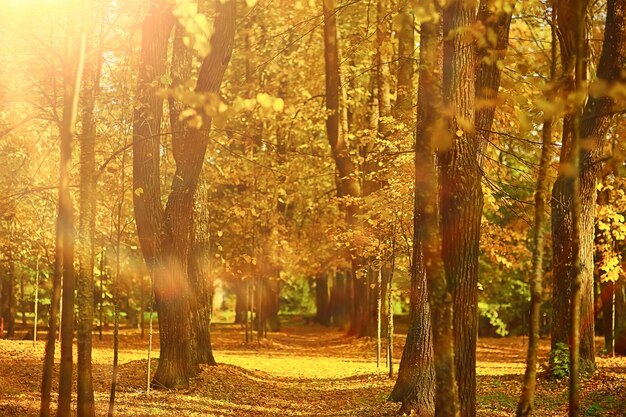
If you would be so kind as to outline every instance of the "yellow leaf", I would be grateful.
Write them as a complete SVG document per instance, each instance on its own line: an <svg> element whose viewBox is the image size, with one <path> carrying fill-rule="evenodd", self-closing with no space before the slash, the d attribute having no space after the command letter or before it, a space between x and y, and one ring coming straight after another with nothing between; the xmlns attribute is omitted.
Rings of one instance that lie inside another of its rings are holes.
<svg viewBox="0 0 626 417"><path fill-rule="evenodd" d="M274 100L272 107L274 111L278 112L282 112L284 109L284 101L282 98L278 98Z"/></svg>
<svg viewBox="0 0 626 417"><path fill-rule="evenodd" d="M263 107L268 109L272 107L272 100L270 96L266 93L258 93L256 99L257 97L257 102Z"/></svg>

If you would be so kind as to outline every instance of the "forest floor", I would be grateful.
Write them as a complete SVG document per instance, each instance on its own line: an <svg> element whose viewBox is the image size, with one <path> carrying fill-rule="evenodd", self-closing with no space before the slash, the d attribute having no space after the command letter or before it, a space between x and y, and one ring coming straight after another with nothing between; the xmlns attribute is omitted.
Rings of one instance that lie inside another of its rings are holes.
<svg viewBox="0 0 626 417"><path fill-rule="evenodd" d="M204 367L199 377L193 380L188 390L173 392L154 390L146 396L147 336L142 340L137 329L123 329L120 340L120 365L115 415L121 417L162 416L234 416L238 417L327 416L395 416L399 405L385 401L394 383L387 376L384 358L378 370L375 361L376 341L350 338L335 329L292 323L262 342L243 343L243 328L233 325L216 325L212 332L217 367ZM526 338L482 338L478 344L478 416L514 416L524 364ZM44 343L42 339L33 347L33 341L2 341L0 345L0 416L22 417L38 415L40 385ZM583 416L626 416L626 358L598 357L599 370L593 377L583 381ZM112 336L109 330L101 341L95 336L93 357L97 415L106 415L109 396L112 356ZM538 387L535 416L566 416L567 381L555 382L541 379ZM396 368L399 361L405 337L399 334L394 341ZM549 340L542 340L540 354L544 362L547 356ZM152 373L157 365L158 351L153 351ZM152 345L159 346L156 336ZM57 391L56 380L52 390Z"/></svg>

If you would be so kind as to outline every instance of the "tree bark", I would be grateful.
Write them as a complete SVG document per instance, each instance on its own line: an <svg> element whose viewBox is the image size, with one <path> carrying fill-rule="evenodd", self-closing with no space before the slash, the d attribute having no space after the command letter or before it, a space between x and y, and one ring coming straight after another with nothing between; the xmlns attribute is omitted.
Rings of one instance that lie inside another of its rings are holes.
<svg viewBox="0 0 626 417"><path fill-rule="evenodd" d="M83 26L81 38L77 43L73 36L68 36L68 56L63 65L63 76L64 86L62 128L61 127L59 202L58 214L60 226L63 292L62 301L65 307L62 312L61 326L61 352L59 382L59 391L57 417L69 417L71 412L72 375L73 365L74 309L75 289L76 285L74 270L74 244L73 205L69 187L72 146L80 86L82 78L86 34Z"/></svg>
<svg viewBox="0 0 626 417"><path fill-rule="evenodd" d="M172 187L164 212L160 241L162 245L161 262L155 273L155 294L161 327L161 353L157 370L154 379L155 383L170 388L187 386L189 378L197 372L197 365L191 343L190 302L191 296L188 283L188 260L191 243L190 239L192 230L193 201L205 156L211 117L201 109L203 125L200 129L188 128L184 135L172 135L172 150L176 166ZM230 0L223 4L218 0L216 6L215 31L211 39L211 50L208 56L204 59L200 68L195 90L199 94L216 94L219 90L224 73L229 62L234 42L236 9L234 0Z"/></svg>
<svg viewBox="0 0 626 417"><path fill-rule="evenodd" d="M157 311L159 315L160 332L166 333L172 326L176 327L176 322L172 323L165 314L161 315L162 298L163 290L157 283L157 271L161 250L161 240L160 231L163 218L163 209L161 201L160 174L160 137L163 108L163 100L159 93L159 81L166 71L166 61L169 37L174 21L167 3L162 0L152 0L148 13L142 25L142 38L136 102L133 119L133 200L137 233L144 259L152 277ZM166 336L161 342L162 347L159 361L176 368L177 360L163 345L167 346L168 340ZM172 377L160 383L171 388L186 381L185 376L180 377L174 368ZM188 335L182 340L188 340Z"/></svg>
<svg viewBox="0 0 626 417"><path fill-rule="evenodd" d="M553 117L549 117L543 122L542 137L542 145L538 175L535 193L535 204L533 237L532 268L529 283L531 295L530 318L530 325L525 374L524 374L522 391L516 413L516 417L527 417L531 415L534 408L534 397L536 385L538 357L538 344L540 337L541 308L543 287L542 283L543 275L543 263L545 244L544 229L546 222L546 198L549 186L549 181L547 173L552 156L552 135ZM555 14L553 8L552 13L551 38L551 57L550 80L554 80L556 69L556 59L557 51L556 47ZM548 92L548 100L552 98L552 94Z"/></svg>
<svg viewBox="0 0 626 417"><path fill-rule="evenodd" d="M602 333L604 337L606 354L610 356L614 356L614 339L613 330L615 282L603 279L600 267L603 257L615 255L614 244L612 234L608 231L609 237L605 236L604 232L598 228L598 223L596 222L594 242L595 253L594 256L594 280L597 285L598 291L594 305L594 318L598 317L599 313L602 312ZM610 203L610 191L606 185L608 184L606 175L599 183L603 188L597 194L597 198L596 207L601 209Z"/></svg>
<svg viewBox="0 0 626 417"><path fill-rule="evenodd" d="M173 23L171 12L164 2L154 1L143 25L142 60L139 77L139 106L135 113L133 146L134 154L134 195L136 223L144 256L153 276L156 305L159 316L161 352L158 366L153 382L157 386L171 388L186 387L190 377L197 373L197 365L192 348L192 332L188 278L188 260L191 241L193 201L205 155L211 118L201 108L202 127L198 129L189 128L181 135L173 135L172 151L176 162L176 170L165 210L161 207L159 163L159 132L162 115L162 101L158 94L158 88L153 81L164 74L169 34ZM223 3L216 1L215 32L211 39L211 51L201 64L195 90L197 94L215 95L218 91L232 51L235 29L235 5L233 0Z"/></svg>
<svg viewBox="0 0 626 417"><path fill-rule="evenodd" d="M330 303L331 313L331 317L333 325L341 329L345 329L345 324L347 320L347 299L346 274L342 271L338 270L333 273L333 283L331 291Z"/></svg>
<svg viewBox="0 0 626 417"><path fill-rule="evenodd" d="M235 319L234 324L242 324L246 321L247 307L247 302L246 285L245 281L239 280L234 283L234 288L236 300L235 305Z"/></svg>
<svg viewBox="0 0 626 417"><path fill-rule="evenodd" d="M398 18L400 21L400 28L398 32L398 65L396 74L397 82L397 96L393 112L395 118L404 124L408 131L412 131L411 124L414 114L413 110L414 92L413 82L414 78L414 52L415 48L414 29L414 18L409 6L408 1L403 1L400 5L398 13Z"/></svg>
<svg viewBox="0 0 626 417"><path fill-rule="evenodd" d="M328 277L326 273L321 273L315 278L316 290L315 288L316 300L316 311L315 322L325 326L329 326L331 321L329 297L328 286Z"/></svg>
<svg viewBox="0 0 626 417"><path fill-rule="evenodd" d="M581 339L580 354L584 369L593 370L595 366L593 305L593 241L595 222L596 182L602 167L601 163L606 134L614 116L614 100L608 93L589 97L583 111L581 125L581 142L585 145L581 150L581 166L579 194L581 205L580 233L581 281ZM570 214L573 197L566 173L561 170L553 188L552 201L553 262L554 266L552 340L553 352L558 343L568 343L568 325L562 318L570 315L570 284L573 279L573 227ZM607 14L604 35L604 42L597 71L597 78L608 87L624 81L625 77L620 71L626 64L626 8L624 0L610 0L607 4ZM568 2L561 0L555 4L561 35L562 65L566 68L573 68L572 63L575 56L573 52L573 12ZM566 115L563 130L561 161L569 161L573 134L573 117Z"/></svg>
<svg viewBox="0 0 626 417"><path fill-rule="evenodd" d="M62 264L63 244L61 229L62 227L61 218L57 215L56 230L55 257L52 284L52 291L49 315L49 329L47 334L42 375L41 400L40 407L40 417L49 417L50 411L52 380L54 369L54 362L59 306L61 295Z"/></svg>
<svg viewBox="0 0 626 417"><path fill-rule="evenodd" d="M340 112L339 108L340 88L340 78L337 35L336 12L336 0L323 0L324 29L324 41L326 108L328 112L326 120L326 131L332 154L338 174L337 188L339 194L346 197L347 201L342 205L345 210L349 227L356 228L356 221L355 216L358 212L358 204L357 200L361 195L361 186L359 182L356 168L350 156L344 136L340 130ZM354 295L349 333L360 336L364 335L367 323L363 322L364 311L368 308L364 301L366 288L362 280L358 278L358 272L362 263L360 259L356 254L352 254L352 275Z"/></svg>
<svg viewBox="0 0 626 417"><path fill-rule="evenodd" d="M452 143L447 150L440 152L438 160L440 172L440 205L442 236L442 256L445 267L448 290L452 296L455 371L458 381L460 412L461 417L474 417L476 413L476 363L478 264L481 216L483 203L483 195L481 187L481 173L478 161L478 138L475 131L475 61L474 48L461 33L474 24L476 17L476 1L455 0L447 3L443 13L443 106L454 110L448 121L448 134Z"/></svg>
<svg viewBox="0 0 626 417"><path fill-rule="evenodd" d="M573 180L568 182L568 191L572 196L571 209L572 231L572 276L570 300L570 327L569 331L570 345L569 412L569 417L578 417L580 410L580 381L579 377L581 341L581 305L582 291L581 224L580 220L582 215L580 193L581 157L581 128L583 109L583 102L574 102L572 140L570 156L570 165L573 169ZM574 5L575 25L575 47L574 92L579 93L583 90L583 83L586 77L585 72L586 11L587 5L587 0L577 0ZM591 352L593 352L593 314L592 312L591 335ZM592 272L591 291L591 297L593 302L593 274ZM590 237L593 243L593 230ZM592 205L595 209L595 197Z"/></svg>
<svg viewBox="0 0 626 417"><path fill-rule="evenodd" d="M418 106L415 147L415 169L414 232L411 269L411 297L408 333L395 386L389 399L402 402L400 412L420 416L454 416L458 416L458 401L454 374L452 328L450 303L445 301L446 281L441 256L441 246L437 205L437 176L434 165L435 145L431 139L441 105L442 35L441 22L422 22L420 31L420 72L418 90ZM433 312L431 321L431 307Z"/></svg>
<svg viewBox="0 0 626 417"><path fill-rule="evenodd" d="M503 2L496 0L481 0L478 9L477 20L481 22L485 30L483 37L476 49L476 58L475 87L476 99L475 122L479 147L479 163L482 168L485 159L484 154L488 145L496 109L501 76L501 72L498 62L504 60L509 42L509 32L512 14L511 13L517 0L507 0ZM490 33L495 34L495 42L491 41ZM505 5L511 9L505 9Z"/></svg>
<svg viewBox="0 0 626 417"><path fill-rule="evenodd" d="M207 187L205 181L201 179L194 198L192 241L189 253L188 275L193 294L191 298L191 307L194 335L196 357L199 364L217 365L212 352L210 329L212 309L211 303L213 296L213 273L210 267L212 254L211 245L210 214L209 216Z"/></svg>
<svg viewBox="0 0 626 417"><path fill-rule="evenodd" d="M94 242L96 219L96 187L97 183L95 154L96 132L96 125L94 115L95 104L99 91L101 63L101 49L86 64L82 96L83 107L81 116L82 122L82 131L79 137L80 145L80 179L79 202L80 211L79 230L79 245L78 256L79 266L77 288L77 300L78 310L77 333L78 354L77 365L77 417L95 417L95 408L93 388L91 359L92 355L92 331L94 316L94 277L95 249Z"/></svg>

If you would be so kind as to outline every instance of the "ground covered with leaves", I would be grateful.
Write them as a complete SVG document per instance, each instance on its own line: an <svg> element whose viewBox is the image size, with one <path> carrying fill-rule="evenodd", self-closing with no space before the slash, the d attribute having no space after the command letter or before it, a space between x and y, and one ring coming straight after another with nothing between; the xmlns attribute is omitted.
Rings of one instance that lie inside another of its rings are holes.
<svg viewBox="0 0 626 417"><path fill-rule="evenodd" d="M337 330L295 323L284 327L280 333L271 333L268 340L244 344L243 328L233 325L216 325L213 333L215 356L219 363L218 367L205 367L186 391L153 390L146 396L147 336L142 340L137 330L124 329L121 336L119 379L115 415L121 417L158 416L256 416L260 417L301 416L395 416L399 405L385 401L393 385L384 366L375 367L375 341L350 338ZM524 362L526 339L522 338L479 339L478 350L478 416L510 416L514 414ZM0 343L0 416L36 416L38 411L44 341L7 341ZM626 358L612 358L598 357L598 373L583 382L583 408L585 416L626 416ZM106 331L102 341L95 337L93 361L97 408L97 415L106 415L110 387L112 355L112 334ZM537 416L562 416L566 413L567 381L558 382L540 379L537 395ZM404 336L400 335L395 339L396 367L401 354ZM541 357L546 359L549 342L544 340L541 347ZM152 359L152 372L156 369L157 359ZM159 346L156 336L152 344ZM159 356L156 349L152 358Z"/></svg>

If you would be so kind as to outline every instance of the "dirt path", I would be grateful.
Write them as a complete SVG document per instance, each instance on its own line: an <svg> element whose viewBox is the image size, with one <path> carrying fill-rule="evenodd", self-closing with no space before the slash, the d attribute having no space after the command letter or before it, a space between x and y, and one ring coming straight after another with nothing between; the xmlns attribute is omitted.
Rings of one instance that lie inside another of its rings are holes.
<svg viewBox="0 0 626 417"><path fill-rule="evenodd" d="M345 337L342 333L315 326L292 326L270 336L270 340L244 345L242 329L231 325L218 325L213 333L216 359L221 364L216 367L205 367L186 392L153 391L149 397L145 395L147 339L142 341L135 330L124 330L121 342L119 391L115 416L125 417L154 416L253 416L257 417L282 416L394 416L398 406L385 401L394 383L386 377L386 368L376 369L373 342ZM521 338L481 339L478 348L478 399L480 416L510 416L514 411L524 359L525 340ZM37 416L44 342L38 342L35 349L29 341L0 341L0 416ZM626 412L626 359L602 359L598 360L601 369L593 379L585 382L585 405L588 415L624 417ZM98 415L105 415L111 374L110 364L112 359L111 334L105 334L105 340L94 342L94 371ZM566 384L541 381L538 394L538 416L562 416L567 398ZM398 365L404 338L400 335L394 342ZM547 353L547 341L542 344L542 354Z"/></svg>

